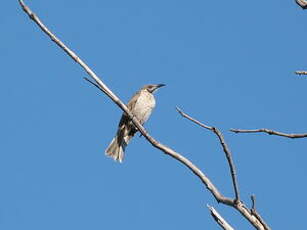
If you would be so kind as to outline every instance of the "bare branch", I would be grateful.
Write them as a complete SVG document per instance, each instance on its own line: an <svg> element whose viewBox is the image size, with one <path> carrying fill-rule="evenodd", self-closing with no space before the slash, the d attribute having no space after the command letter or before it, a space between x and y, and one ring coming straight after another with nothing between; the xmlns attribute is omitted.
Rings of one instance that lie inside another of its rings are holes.
<svg viewBox="0 0 307 230"><path fill-rule="evenodd" d="M289 134L276 131L263 128L264 129L243 130L245 129L230 129L231 132L238 133L266 133L270 135L275 135L284 137L293 138L303 138L307 137L307 133L299 134Z"/></svg>
<svg viewBox="0 0 307 230"><path fill-rule="evenodd" d="M307 75L307 71L295 71L295 74L300 75Z"/></svg>
<svg viewBox="0 0 307 230"><path fill-rule="evenodd" d="M222 196L218 190L201 170L195 166L192 162L170 148L160 143L148 134L145 129L127 108L125 104L101 81L98 77L81 59L53 34L49 30L31 10L26 6L22 0L18 0L23 9L36 24L50 37L53 42L54 42L68 54L72 58L80 65L84 68L87 73L95 80L96 84L94 82L93 84L100 89L114 102L126 113L133 122L138 129L147 140L155 147L179 161L189 168L195 175L199 177L201 181L205 184L207 188L214 196L218 202L224 203L228 205L232 205L234 201L229 198Z"/></svg>
<svg viewBox="0 0 307 230"><path fill-rule="evenodd" d="M256 201L255 200L255 195L251 195L252 206L251 210L256 210L255 205Z"/></svg>
<svg viewBox="0 0 307 230"><path fill-rule="evenodd" d="M307 9L307 1L303 0L295 0L298 5L303 9Z"/></svg>
<svg viewBox="0 0 307 230"><path fill-rule="evenodd" d="M207 206L210 211L211 216L212 216L217 223L225 230L234 230L234 228L229 224L228 223L214 208L208 205Z"/></svg>
<svg viewBox="0 0 307 230"><path fill-rule="evenodd" d="M222 195L206 175L197 167L189 160L178 153L172 149L162 144L149 135L145 129L127 108L125 104L113 93L83 61L71 50L52 33L50 31L30 9L29 7L24 4L23 0L18 0L22 8L27 15L39 26L41 30L49 36L53 42L54 42L62 49L75 61L82 67L95 82L99 87L120 109L124 111L134 124L140 132L153 146L161 151L177 160L183 164L193 172L203 183L215 198L219 202L233 207L239 211L256 229L261 230L265 230L265 229L261 222L254 216L251 213L244 205L243 203L238 200L236 202L229 198Z"/></svg>
<svg viewBox="0 0 307 230"><path fill-rule="evenodd" d="M226 143L222 134L217 128L209 126L206 125L191 117L185 113L177 107L176 108L176 109L182 117L187 118L187 119L204 128L212 131L218 138L222 146L229 165L230 171L232 178L233 185L236 199L234 200L239 201L240 199L238 183L237 179L235 166L233 161L231 152L229 148Z"/></svg>
<svg viewBox="0 0 307 230"><path fill-rule="evenodd" d="M239 196L239 191L238 184L236 176L236 172L231 153L224 139L222 134L217 128L206 125L195 119L185 113L180 109L177 106L176 109L179 113L179 114L185 118L206 129L210 130L216 134L219 139L220 143L222 146L228 162L230 169L236 198L234 202L234 206L232 206L236 209L244 216L252 215L254 218L253 220L256 222L260 222L262 226L261 225L261 229L268 230L270 230L269 226L268 226L260 216L261 215L253 215L251 211L240 201ZM252 225L258 229L259 226L254 224L251 221ZM257 218L259 217L260 219Z"/></svg>
<svg viewBox="0 0 307 230"><path fill-rule="evenodd" d="M258 212L257 213L256 206L256 199L255 195L251 195L252 205L251 211L252 215L256 216L257 219L261 222L264 227L265 225L265 229L267 230L271 230L271 229L265 222Z"/></svg>
<svg viewBox="0 0 307 230"><path fill-rule="evenodd" d="M82 78L87 81L91 84L97 88L101 91L104 92L100 87L100 86L88 78L86 77Z"/></svg>

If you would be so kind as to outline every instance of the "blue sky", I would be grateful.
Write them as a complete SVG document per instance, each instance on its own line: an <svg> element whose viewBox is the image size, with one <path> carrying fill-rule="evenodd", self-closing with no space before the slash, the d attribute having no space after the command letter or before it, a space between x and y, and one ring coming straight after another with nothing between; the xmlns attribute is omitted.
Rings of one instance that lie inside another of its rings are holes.
<svg viewBox="0 0 307 230"><path fill-rule="evenodd" d="M146 83L163 83L168 85L156 93L157 106L146 127L152 136L186 156L204 171L224 195L233 196L230 177L225 158L215 136L180 117L174 107L179 106L187 113L205 123L220 128L233 153L237 169L242 199L250 205L249 195L256 194L258 211L273 229L301 229L304 225L306 210L307 139L290 139L260 134L234 134L229 132L229 128L268 128L285 132L307 132L306 119L307 112L306 101L307 78L294 75L295 70L307 69L307 55L304 46L307 35L307 12L302 10L292 1L265 1L251 2L240 0L226 4L221 1L142 1L138 0L88 1L55 1L25 1L50 29L82 58L123 101L127 102L134 92ZM2 81L0 85L1 110L0 153L0 228L5 230L26 229L164 229L219 229L208 213L206 204L212 205L237 229L253 229L234 209L218 204L195 176L183 166L155 149L142 138L136 137L127 148L125 163L119 164L104 156L104 150L114 136L121 112L107 97L82 79L87 74L47 38L21 10L16 0L2 2L0 56Z"/></svg>

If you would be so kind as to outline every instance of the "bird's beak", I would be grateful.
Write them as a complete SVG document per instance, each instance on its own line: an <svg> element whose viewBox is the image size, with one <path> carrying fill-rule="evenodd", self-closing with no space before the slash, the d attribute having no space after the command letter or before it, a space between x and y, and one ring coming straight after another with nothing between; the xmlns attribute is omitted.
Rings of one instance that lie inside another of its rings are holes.
<svg viewBox="0 0 307 230"><path fill-rule="evenodd" d="M154 84L156 85L151 85L152 88L149 90L147 90L151 93L155 92L157 90L161 87L165 86L165 84Z"/></svg>
<svg viewBox="0 0 307 230"><path fill-rule="evenodd" d="M157 89L161 87L166 86L165 84L157 84L156 87Z"/></svg>

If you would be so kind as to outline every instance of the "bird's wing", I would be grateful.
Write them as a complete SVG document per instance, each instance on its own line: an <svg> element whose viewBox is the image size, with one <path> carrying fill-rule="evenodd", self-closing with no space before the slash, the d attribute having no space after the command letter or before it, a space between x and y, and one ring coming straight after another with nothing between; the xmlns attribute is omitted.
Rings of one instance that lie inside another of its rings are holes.
<svg viewBox="0 0 307 230"><path fill-rule="evenodd" d="M140 91L138 91L138 92L134 94L134 95L129 101L127 105L127 107L131 112L135 106L135 105L140 94ZM128 117L125 113L126 112L124 112L119 123L119 127L123 127L122 126L127 124L130 119Z"/></svg>
<svg viewBox="0 0 307 230"><path fill-rule="evenodd" d="M134 95L130 100L127 105L128 108L131 112L135 106L135 104L136 104L139 97L141 93L141 91L138 91L138 92L134 94Z"/></svg>

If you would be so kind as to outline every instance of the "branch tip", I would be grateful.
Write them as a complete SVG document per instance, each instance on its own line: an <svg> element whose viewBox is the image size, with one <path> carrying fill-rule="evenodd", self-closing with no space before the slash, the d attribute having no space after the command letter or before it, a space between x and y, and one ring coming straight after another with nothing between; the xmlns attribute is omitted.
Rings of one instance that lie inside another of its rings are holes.
<svg viewBox="0 0 307 230"><path fill-rule="evenodd" d="M255 198L256 200L254 193L252 196L251 194L251 198L250 196L252 203L252 207L251 209L252 211L257 209L255 207L256 202Z"/></svg>
<svg viewBox="0 0 307 230"><path fill-rule="evenodd" d="M179 109L179 111L177 108L177 110L183 117L204 128L210 130L217 136L225 154L229 167L233 184L234 189L235 197L234 203L238 203L240 199L239 188L237 179L235 166L233 161L231 152L229 148L226 143L222 134L217 128L212 126L208 126L193 118Z"/></svg>
<svg viewBox="0 0 307 230"><path fill-rule="evenodd" d="M295 71L295 75L296 74L301 76L302 75L307 75L307 71Z"/></svg>
<svg viewBox="0 0 307 230"><path fill-rule="evenodd" d="M292 138L292 139L299 138L303 138L307 137L307 133L297 134L289 134L276 131L264 128L260 129L241 129L230 129L231 132L238 133L265 133L269 135L273 135L285 137Z"/></svg>
<svg viewBox="0 0 307 230"><path fill-rule="evenodd" d="M208 205L207 204L208 210L209 208L210 213L214 220L218 225L225 230L234 230L232 226L217 212L214 208Z"/></svg>

